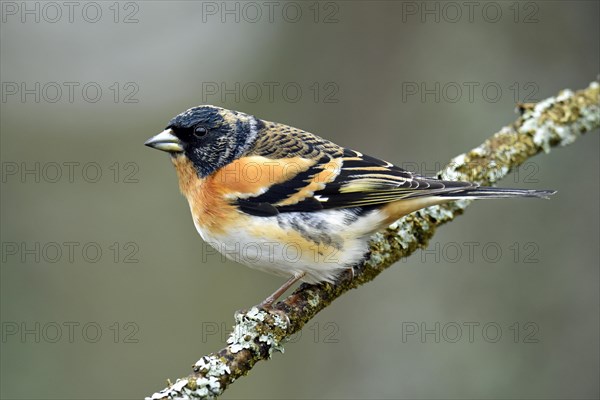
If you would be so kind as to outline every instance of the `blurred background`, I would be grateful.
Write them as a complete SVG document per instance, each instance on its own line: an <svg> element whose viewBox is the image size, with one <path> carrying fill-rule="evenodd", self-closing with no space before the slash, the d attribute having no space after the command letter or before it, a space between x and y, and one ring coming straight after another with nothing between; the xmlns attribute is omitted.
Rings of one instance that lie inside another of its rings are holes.
<svg viewBox="0 0 600 400"><path fill-rule="evenodd" d="M165 380L187 375L198 357L224 347L236 310L258 303L280 285L283 280L225 260L207 249L196 232L167 155L142 146L177 113L199 104L213 104L302 128L425 175L432 175L453 157L473 147L516 118L515 102L534 102L556 94L561 88L584 89L599 73L599 3L594 1L410 2L373 1L293 2L36 2L3 1L0 44L2 93L1 112L1 397L8 399L134 399L150 395L165 386ZM597 130L568 147L535 157L500 183L506 186L559 190L551 201L514 200L473 203L466 214L437 232L428 249L396 264L375 281L343 296L320 314L278 354L232 385L222 398L562 398L583 399L599 397L599 139Z"/></svg>

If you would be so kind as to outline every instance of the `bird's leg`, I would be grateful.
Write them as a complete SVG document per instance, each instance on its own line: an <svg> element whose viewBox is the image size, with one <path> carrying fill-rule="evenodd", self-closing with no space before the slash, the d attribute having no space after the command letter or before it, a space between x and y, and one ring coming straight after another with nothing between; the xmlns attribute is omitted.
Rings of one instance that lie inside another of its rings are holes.
<svg viewBox="0 0 600 400"><path fill-rule="evenodd" d="M263 308L268 310L272 308L273 303L288 289L295 283L305 276L306 272L302 272L304 273L296 274L287 281L278 289L274 293L267 297L264 301L259 304L259 307Z"/></svg>
<svg viewBox="0 0 600 400"><path fill-rule="evenodd" d="M350 277L350 281L353 281L355 277L354 267L349 267L348 269L351 276Z"/></svg>

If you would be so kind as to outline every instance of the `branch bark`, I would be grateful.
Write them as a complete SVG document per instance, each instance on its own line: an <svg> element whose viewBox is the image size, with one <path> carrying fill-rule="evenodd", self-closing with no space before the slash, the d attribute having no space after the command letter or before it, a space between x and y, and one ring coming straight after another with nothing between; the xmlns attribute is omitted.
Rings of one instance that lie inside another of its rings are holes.
<svg viewBox="0 0 600 400"><path fill-rule="evenodd" d="M451 221L465 210L471 201L463 200L444 205L430 207L411 214L393 223L388 229L373 235L369 254L364 262L354 268L354 277L350 272L342 276L335 285L327 284L312 285L302 284L293 294L273 307L281 313L270 313L255 307L244 313L236 314L234 330L228 340L228 346L215 353L204 356L196 362L190 375L177 381L146 399L171 399L212 398L221 394L231 383L249 372L258 361L269 359L275 351L281 351L283 343L292 335L297 332L320 311L341 295L372 280L384 270L401 258L406 257L419 248L425 248L437 227ZM494 184L529 158L541 152L549 153L551 147L564 146L573 142L581 135L600 126L600 85L593 81L587 88L576 92L564 90L557 95L534 104L519 104L520 117L512 124L503 128L479 146L454 158L438 175L442 179L474 181L484 185Z"/></svg>

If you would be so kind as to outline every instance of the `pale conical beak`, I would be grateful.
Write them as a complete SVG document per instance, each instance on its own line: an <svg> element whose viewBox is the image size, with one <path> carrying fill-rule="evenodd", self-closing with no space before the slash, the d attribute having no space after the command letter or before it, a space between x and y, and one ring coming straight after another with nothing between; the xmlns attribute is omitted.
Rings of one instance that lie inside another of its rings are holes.
<svg viewBox="0 0 600 400"><path fill-rule="evenodd" d="M155 149L161 150L166 152L173 153L183 152L183 147L181 142L173 133L172 129L167 129L147 140L144 144Z"/></svg>

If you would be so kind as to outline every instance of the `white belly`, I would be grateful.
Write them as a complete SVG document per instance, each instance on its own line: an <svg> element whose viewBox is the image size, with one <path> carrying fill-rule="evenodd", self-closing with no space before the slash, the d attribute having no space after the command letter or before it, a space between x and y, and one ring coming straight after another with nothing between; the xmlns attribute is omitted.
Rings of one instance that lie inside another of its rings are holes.
<svg viewBox="0 0 600 400"><path fill-rule="evenodd" d="M262 271L281 276L289 276L305 273L304 281L311 283L334 280L339 273L361 261L368 249L369 235L380 227L383 217L378 210L358 217L350 210L324 210L316 213L286 213L270 217L246 217L244 223L234 228L229 228L226 234L214 235L203 229L201 222L194 219L195 225L202 238L210 245L229 259Z"/></svg>

